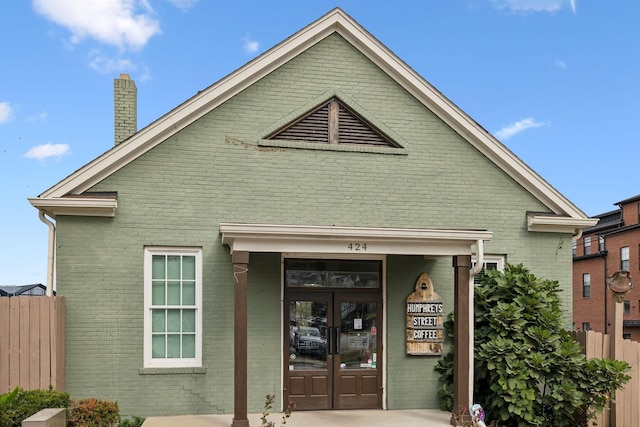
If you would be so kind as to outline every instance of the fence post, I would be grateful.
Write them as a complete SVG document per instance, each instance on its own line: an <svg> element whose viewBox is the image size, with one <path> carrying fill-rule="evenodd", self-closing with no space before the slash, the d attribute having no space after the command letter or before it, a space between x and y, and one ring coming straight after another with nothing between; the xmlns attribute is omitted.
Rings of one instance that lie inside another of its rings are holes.
<svg viewBox="0 0 640 427"><path fill-rule="evenodd" d="M607 279L607 286L613 295L612 302L612 311L613 319L611 331L610 352L610 360L624 360L623 347L623 303L625 294L633 288L628 271L622 270L616 272ZM615 393L614 402L611 402L610 423L611 427L622 427L623 417L622 410L624 406L620 399L624 399L622 391L616 389Z"/></svg>

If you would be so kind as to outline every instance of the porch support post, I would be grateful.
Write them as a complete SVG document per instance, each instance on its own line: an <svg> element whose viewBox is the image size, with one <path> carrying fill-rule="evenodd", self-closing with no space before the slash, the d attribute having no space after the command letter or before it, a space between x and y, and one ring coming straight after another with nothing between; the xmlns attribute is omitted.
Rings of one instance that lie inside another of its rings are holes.
<svg viewBox="0 0 640 427"><path fill-rule="evenodd" d="M454 277L454 339L454 374L453 397L453 413L460 415L465 407L469 413L471 405L469 392L472 388L470 370L471 357L470 340L471 335L470 324L471 317L470 310L470 277L471 255L459 255L453 257Z"/></svg>
<svg viewBox="0 0 640 427"><path fill-rule="evenodd" d="M234 251L232 255L233 268L234 272L234 416L231 427L249 427L249 423L247 415L247 300L247 281L249 257L249 252L245 251Z"/></svg>

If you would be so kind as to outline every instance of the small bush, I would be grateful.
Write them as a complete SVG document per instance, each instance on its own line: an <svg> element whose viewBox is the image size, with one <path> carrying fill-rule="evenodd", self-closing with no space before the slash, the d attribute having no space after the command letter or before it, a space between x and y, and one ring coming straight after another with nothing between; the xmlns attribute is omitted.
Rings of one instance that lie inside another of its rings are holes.
<svg viewBox="0 0 640 427"><path fill-rule="evenodd" d="M121 419L118 427L141 427L145 420L145 417L133 416L132 420L126 419Z"/></svg>
<svg viewBox="0 0 640 427"><path fill-rule="evenodd" d="M4 396L0 401L0 426L5 427L20 427L23 420L38 412L43 409L50 408L68 408L70 404L70 398L68 393L51 390L28 390L18 389L17 393L10 398Z"/></svg>
<svg viewBox="0 0 640 427"><path fill-rule="evenodd" d="M119 423L120 419L119 410L117 402L112 402L91 398L78 400L73 402L71 407L68 412L67 423L67 427L110 427Z"/></svg>

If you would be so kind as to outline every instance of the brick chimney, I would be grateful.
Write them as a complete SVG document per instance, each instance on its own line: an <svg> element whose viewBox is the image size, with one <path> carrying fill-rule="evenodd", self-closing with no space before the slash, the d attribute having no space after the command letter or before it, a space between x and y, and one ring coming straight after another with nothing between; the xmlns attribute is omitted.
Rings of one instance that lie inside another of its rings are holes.
<svg viewBox="0 0 640 427"><path fill-rule="evenodd" d="M115 144L117 145L137 132L137 89L135 83L128 74L120 74L119 78L114 79L114 111L115 133Z"/></svg>

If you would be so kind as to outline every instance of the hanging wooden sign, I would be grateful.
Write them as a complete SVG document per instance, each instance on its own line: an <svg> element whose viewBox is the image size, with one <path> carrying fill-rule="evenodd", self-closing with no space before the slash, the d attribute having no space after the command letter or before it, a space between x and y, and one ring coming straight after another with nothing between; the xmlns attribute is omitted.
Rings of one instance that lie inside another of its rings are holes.
<svg viewBox="0 0 640 427"><path fill-rule="evenodd" d="M442 300L438 294L434 291L432 282L428 274L422 273L418 279L415 286L415 291L408 296L406 300L406 350L408 355L441 355L443 351L444 334L443 329L444 313Z"/></svg>

